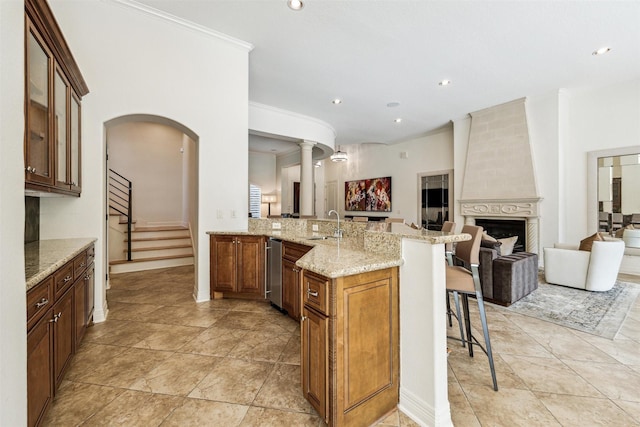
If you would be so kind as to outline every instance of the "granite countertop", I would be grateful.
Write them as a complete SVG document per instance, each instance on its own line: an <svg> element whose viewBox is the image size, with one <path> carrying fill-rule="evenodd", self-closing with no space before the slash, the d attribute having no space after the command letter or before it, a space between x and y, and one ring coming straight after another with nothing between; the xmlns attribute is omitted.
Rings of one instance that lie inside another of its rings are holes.
<svg viewBox="0 0 640 427"><path fill-rule="evenodd" d="M98 239L92 238L76 238L72 239L60 239L42 240L26 244L24 245L25 255L25 269L26 289L27 291L44 279L84 250L85 250Z"/></svg>
<svg viewBox="0 0 640 427"><path fill-rule="evenodd" d="M340 239L331 237L324 239L318 239L323 234L315 233L304 233L281 230L272 230L270 231L225 231L207 232L207 234L228 235L257 235L276 238L306 245L314 248L297 261L296 265L329 278L341 277L403 265L403 261L399 252L389 251L389 253L368 251L362 238L345 237ZM444 233L435 231L417 230L399 224L392 228L392 232L367 232L363 240L369 239L376 242L379 237L381 246L385 244L384 238L392 236L398 239L407 238L426 241L432 244L441 244L469 240L471 235Z"/></svg>

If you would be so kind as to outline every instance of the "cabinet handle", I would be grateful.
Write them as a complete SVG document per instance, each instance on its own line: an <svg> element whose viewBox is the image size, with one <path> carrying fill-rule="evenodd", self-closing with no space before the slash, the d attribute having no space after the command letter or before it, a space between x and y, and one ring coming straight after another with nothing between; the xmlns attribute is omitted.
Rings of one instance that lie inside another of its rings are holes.
<svg viewBox="0 0 640 427"><path fill-rule="evenodd" d="M86 264L84 263L86 262L82 262L80 265L81 269L83 266L84 268Z"/></svg>
<svg viewBox="0 0 640 427"><path fill-rule="evenodd" d="M48 304L49 302L50 301L46 298L42 298L40 301L35 304L36 309L37 308L40 308Z"/></svg>
<svg viewBox="0 0 640 427"><path fill-rule="evenodd" d="M312 297L318 297L318 292L316 291L312 291L309 289L308 288L307 293L308 295Z"/></svg>
<svg viewBox="0 0 640 427"><path fill-rule="evenodd" d="M308 317L303 315L301 317L301 322L303 322L308 319Z"/></svg>
<svg viewBox="0 0 640 427"><path fill-rule="evenodd" d="M49 320L49 323L57 323L62 314L61 312L59 313L54 315L53 319Z"/></svg>
<svg viewBox="0 0 640 427"><path fill-rule="evenodd" d="M91 277L88 273L86 276L85 274L84 280L86 281L90 280Z"/></svg>
<svg viewBox="0 0 640 427"><path fill-rule="evenodd" d="M70 281L72 279L70 275L67 275L63 280L64 283L66 283Z"/></svg>

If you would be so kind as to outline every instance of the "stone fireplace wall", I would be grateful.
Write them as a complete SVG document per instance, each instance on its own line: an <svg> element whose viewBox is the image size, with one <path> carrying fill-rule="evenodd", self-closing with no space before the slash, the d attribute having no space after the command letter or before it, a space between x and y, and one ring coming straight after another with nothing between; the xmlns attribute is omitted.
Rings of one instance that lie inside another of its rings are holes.
<svg viewBox="0 0 640 427"><path fill-rule="evenodd" d="M460 200L461 212L467 224L475 224L475 219L480 217L498 219L518 219L526 221L526 251L538 253L539 239L539 204L541 200L538 192L526 114L526 97L514 101L471 113L471 123L464 178Z"/></svg>

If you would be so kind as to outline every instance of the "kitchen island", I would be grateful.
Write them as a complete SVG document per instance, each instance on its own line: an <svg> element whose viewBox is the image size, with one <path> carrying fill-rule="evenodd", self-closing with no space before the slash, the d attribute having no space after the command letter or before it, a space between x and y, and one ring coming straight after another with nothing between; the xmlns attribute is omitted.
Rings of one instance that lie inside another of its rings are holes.
<svg viewBox="0 0 640 427"><path fill-rule="evenodd" d="M409 416L423 425L451 425L447 388L444 243L468 240L470 236L412 229L402 224L390 224L390 231L367 230L367 223L344 223L344 239L332 239L336 221L293 219L262 220L250 219L248 232L210 232L214 235L243 235L273 237L314 247L295 263L301 270L301 282L303 393L330 425L369 425L397 405ZM280 227L274 231L274 222Z"/></svg>

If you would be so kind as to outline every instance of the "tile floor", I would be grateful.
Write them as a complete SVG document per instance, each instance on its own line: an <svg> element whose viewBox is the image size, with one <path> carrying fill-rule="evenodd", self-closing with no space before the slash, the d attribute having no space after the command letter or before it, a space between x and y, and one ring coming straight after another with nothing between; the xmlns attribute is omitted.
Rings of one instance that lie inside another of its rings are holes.
<svg viewBox="0 0 640 427"><path fill-rule="evenodd" d="M85 338L45 419L44 425L211 426L324 426L300 392L299 324L262 303L228 299L195 304L192 297L193 279L192 266L151 271L113 275L107 297L110 309L108 321L89 328ZM454 341L449 342L452 352L449 358L449 397L455 426L640 426L640 298L630 313L616 339L612 341L490 307L488 313L500 392L493 392L486 357L481 352L472 358ZM378 426L416 426L407 416L396 410ZM640 277L628 276L620 279L640 282Z"/></svg>

